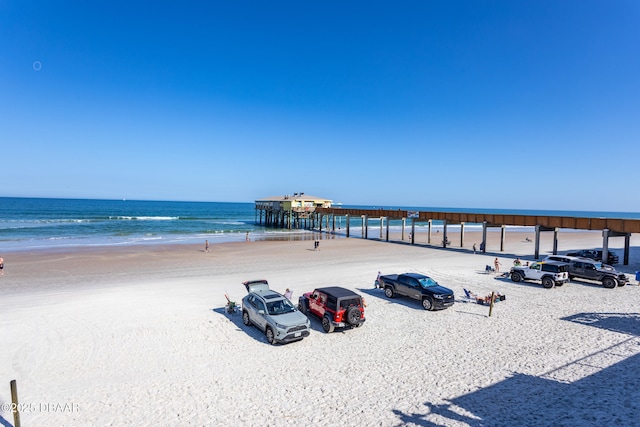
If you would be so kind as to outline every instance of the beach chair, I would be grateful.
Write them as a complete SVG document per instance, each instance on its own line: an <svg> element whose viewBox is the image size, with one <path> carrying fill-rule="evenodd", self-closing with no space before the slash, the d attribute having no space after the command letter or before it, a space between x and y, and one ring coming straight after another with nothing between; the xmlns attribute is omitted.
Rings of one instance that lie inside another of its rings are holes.
<svg viewBox="0 0 640 427"><path fill-rule="evenodd" d="M463 289L465 294L463 301L467 302L476 303L477 301L477 295L474 293L473 293L467 289Z"/></svg>

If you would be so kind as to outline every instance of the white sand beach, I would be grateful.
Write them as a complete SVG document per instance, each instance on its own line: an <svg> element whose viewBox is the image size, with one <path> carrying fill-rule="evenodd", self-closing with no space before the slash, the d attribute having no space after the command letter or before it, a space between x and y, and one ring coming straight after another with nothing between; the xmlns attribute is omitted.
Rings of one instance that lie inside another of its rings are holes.
<svg viewBox="0 0 640 427"><path fill-rule="evenodd" d="M22 426L405 426L636 426L640 424L640 290L634 275L640 268L640 236L632 235L630 265L622 265L623 239L612 239L609 246L620 255L619 269L630 276L632 285L605 290L601 285L577 281L548 290L536 283L516 283L483 270L497 255L506 271L516 256L533 262L533 245L520 234L509 234L503 253L499 251L498 233L491 233L487 254L472 254L470 245L481 240L479 235L465 235L465 248L459 248L459 238L450 234L452 245L449 249L350 238L323 239L318 252L311 241L268 241L212 245L208 254L203 246L181 245L2 253L6 265L0 280L0 426L13 426L9 381L17 380ZM277 292L291 287L295 301L301 293L326 285L344 286L365 295L368 305L364 327L324 334L319 321L312 319L312 334L301 342L270 346L259 329L243 326L241 316L224 313L225 293L238 303L246 293L241 281L265 278ZM457 294L453 308L428 313L416 301L400 298L388 299L372 286L378 271L387 274L410 271L426 273ZM603 246L600 233L561 233L559 251ZM507 300L497 303L490 318L488 307L463 301L463 287L481 295L499 291ZM551 252L550 236L545 235L541 247L542 256Z"/></svg>

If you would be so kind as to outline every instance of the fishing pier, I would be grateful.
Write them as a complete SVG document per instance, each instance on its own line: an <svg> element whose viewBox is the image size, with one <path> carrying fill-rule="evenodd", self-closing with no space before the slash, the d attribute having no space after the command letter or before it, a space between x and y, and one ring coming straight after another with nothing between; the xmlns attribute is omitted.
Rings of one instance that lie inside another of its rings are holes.
<svg viewBox="0 0 640 427"><path fill-rule="evenodd" d="M540 237L543 232L553 232L553 254L557 254L559 229L567 229L601 231L603 239L603 260L608 258L609 238L624 238L623 264L628 265L631 233L640 233L640 219L598 218L562 216L471 213L436 211L417 211L381 209L357 209L333 207L331 200L306 196L302 193L293 196L256 200L256 222L266 226L286 228L301 228L336 233L336 219L340 228L344 218L344 232L347 238L351 235L352 222L358 222L362 230L361 238L368 239L369 221L376 220L380 222L380 240L389 241L391 220L401 221L401 240L405 240L407 229L409 230L409 243L413 245L416 237L415 228L417 223L427 224L427 244L431 244L433 221L442 221L441 241L435 244L445 248L453 246L447 235L447 226L456 225L460 227L459 247L464 247L464 238L465 224L482 224L482 241L480 245L480 252L487 253L487 231L491 228L498 228L500 232L500 252L504 251L507 226L533 227L535 231L534 244L534 259L540 259Z"/></svg>

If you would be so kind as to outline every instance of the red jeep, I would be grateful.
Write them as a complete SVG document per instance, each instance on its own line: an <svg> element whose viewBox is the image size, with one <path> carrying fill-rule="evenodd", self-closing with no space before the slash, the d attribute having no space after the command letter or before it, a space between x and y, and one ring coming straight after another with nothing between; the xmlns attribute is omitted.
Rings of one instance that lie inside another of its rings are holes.
<svg viewBox="0 0 640 427"><path fill-rule="evenodd" d="M303 313L310 313L320 318L324 331L328 333L333 332L336 327L359 327L365 322L364 309L365 304L362 297L353 291L340 287L326 287L322 288L318 288L312 292L306 293L299 297L299 310Z"/></svg>

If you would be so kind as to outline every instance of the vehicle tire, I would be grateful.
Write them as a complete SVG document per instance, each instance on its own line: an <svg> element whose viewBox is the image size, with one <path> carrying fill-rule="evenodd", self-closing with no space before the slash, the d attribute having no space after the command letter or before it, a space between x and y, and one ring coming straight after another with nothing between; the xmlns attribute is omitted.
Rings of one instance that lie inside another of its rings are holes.
<svg viewBox="0 0 640 427"><path fill-rule="evenodd" d="M618 287L622 287L626 285L624 284L626 283L618 281Z"/></svg>
<svg viewBox="0 0 640 427"><path fill-rule="evenodd" d="M303 300L299 303L299 307L300 312L306 315L308 310L307 309L307 304L305 300Z"/></svg>
<svg viewBox="0 0 640 427"><path fill-rule="evenodd" d="M267 326L265 330L265 333L267 341L269 344L273 345L276 343L275 339L275 335L271 327Z"/></svg>
<svg viewBox="0 0 640 427"><path fill-rule="evenodd" d="M516 272L511 273L511 280L514 282L519 282L523 280L521 273L520 273L516 271Z"/></svg>
<svg viewBox="0 0 640 427"><path fill-rule="evenodd" d="M386 286L388 287L385 287L385 294L388 298L392 298L396 295L395 294L393 290L390 286Z"/></svg>
<svg viewBox="0 0 640 427"><path fill-rule="evenodd" d="M251 326L251 321L248 312L245 310L244 309L242 316L242 318L244 325L249 326Z"/></svg>
<svg viewBox="0 0 640 427"><path fill-rule="evenodd" d="M556 287L560 287L563 286L564 283L562 282L556 282L555 285Z"/></svg>
<svg viewBox="0 0 640 427"><path fill-rule="evenodd" d="M603 286L606 288L611 289L616 287L617 283L616 279L609 277L605 277L602 281Z"/></svg>
<svg viewBox="0 0 640 427"><path fill-rule="evenodd" d="M549 289L549 288L553 288L555 284L554 280L550 277L543 277L542 282L543 287Z"/></svg>
<svg viewBox="0 0 640 427"><path fill-rule="evenodd" d="M347 322L352 325L358 325L360 322L362 315L358 307L353 306L348 309L347 314Z"/></svg>
<svg viewBox="0 0 640 427"><path fill-rule="evenodd" d="M322 319L322 325L323 329L326 333L330 333L334 331L334 326L330 319L328 317L324 316Z"/></svg>
<svg viewBox="0 0 640 427"><path fill-rule="evenodd" d="M427 297L426 297L422 299L422 305L425 310L432 311L434 307L433 308L433 303L431 299Z"/></svg>

